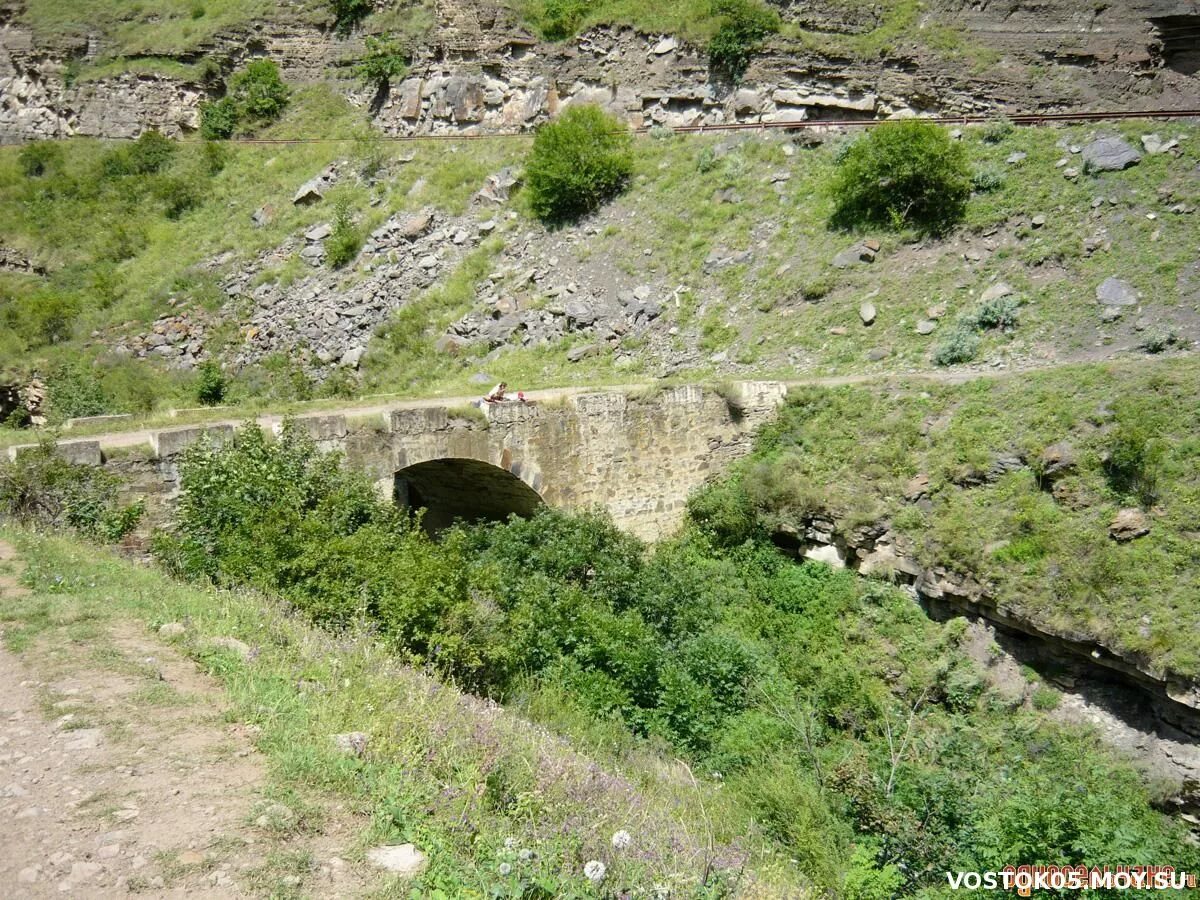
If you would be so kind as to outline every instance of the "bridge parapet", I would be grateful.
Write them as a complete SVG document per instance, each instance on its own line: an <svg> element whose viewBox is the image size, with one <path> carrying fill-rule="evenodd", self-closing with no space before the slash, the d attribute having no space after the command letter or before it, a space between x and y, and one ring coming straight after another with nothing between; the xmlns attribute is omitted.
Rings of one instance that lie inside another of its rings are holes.
<svg viewBox="0 0 1200 900"><path fill-rule="evenodd" d="M673 532L682 521L689 494L751 449L754 429L771 418L786 396L786 386L777 382L737 382L717 390L689 384L630 392L604 391L573 395L560 402L495 404L483 407L485 420L457 415L444 406L397 407L384 413L382 425L350 419L339 413L295 417L296 424L325 450L343 451L347 464L367 474L390 495L397 492L405 469L424 464L421 487L430 494L432 478L462 478L465 483L448 486L442 496L479 497L481 506L494 513L497 496L522 496L523 513L531 496L505 486L503 479L512 475L550 506L574 510L606 508L619 526L651 541ZM177 457L204 437L219 446L233 438L235 425L217 424L150 432L150 454L125 453L105 461L102 440L59 442L59 452L73 461L109 467L127 481L126 496L151 498L153 514L160 521L169 517L178 488ZM279 420L265 420L278 434ZM24 449L9 448L14 459Z"/></svg>

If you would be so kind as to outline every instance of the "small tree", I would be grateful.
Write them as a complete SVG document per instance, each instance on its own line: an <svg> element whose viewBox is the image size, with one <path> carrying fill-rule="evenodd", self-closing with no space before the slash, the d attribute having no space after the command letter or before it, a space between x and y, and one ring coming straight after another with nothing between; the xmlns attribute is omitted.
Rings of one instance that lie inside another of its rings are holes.
<svg viewBox="0 0 1200 900"><path fill-rule="evenodd" d="M353 27L369 15L373 10L373 0L330 0L331 8L335 18L335 29L342 35L349 33Z"/></svg>
<svg viewBox="0 0 1200 900"><path fill-rule="evenodd" d="M354 259L361 248L363 241L360 231L354 224L349 206L344 200L337 204L332 232L325 242L326 262L333 268L341 268Z"/></svg>
<svg viewBox="0 0 1200 900"><path fill-rule="evenodd" d="M232 137L237 127L238 121L238 113L237 106L233 99L228 96L215 101L203 102L200 107L200 128L202 137L209 141L224 140Z"/></svg>
<svg viewBox="0 0 1200 900"><path fill-rule="evenodd" d="M278 67L274 60L258 59L249 63L245 68L234 75L230 82L229 93L237 107L239 118L267 121L278 118L287 104L290 92L280 75Z"/></svg>
<svg viewBox="0 0 1200 900"><path fill-rule="evenodd" d="M780 22L778 13L754 0L713 0L712 13L720 23L707 48L710 65L715 72L736 81L743 75L754 53L760 49L763 39L779 30Z"/></svg>
<svg viewBox="0 0 1200 900"><path fill-rule="evenodd" d="M51 141L38 141L24 146L18 156L18 163L23 174L29 178L41 177L61 170L63 162L63 153L60 145Z"/></svg>
<svg viewBox="0 0 1200 900"><path fill-rule="evenodd" d="M832 223L838 227L883 226L897 229L910 225L928 233L943 233L962 218L972 187L971 175L964 146L951 140L939 125L918 120L882 124L851 145L840 162L830 190L836 203Z"/></svg>
<svg viewBox="0 0 1200 900"><path fill-rule="evenodd" d="M196 387L197 398L200 403L207 406L219 405L225 397L226 381L223 373L218 363L213 360L206 360L199 366Z"/></svg>
<svg viewBox="0 0 1200 900"><path fill-rule="evenodd" d="M633 167L631 134L621 122L594 105L572 106L558 120L539 129L525 170L532 211L545 222L560 222L576 218L593 210L621 191L631 176Z"/></svg>
<svg viewBox="0 0 1200 900"><path fill-rule="evenodd" d="M388 32L379 36L368 36L365 41L366 53L354 69L355 73L365 85L380 88L387 86L391 80L402 77L408 69L409 55L399 41L392 37Z"/></svg>

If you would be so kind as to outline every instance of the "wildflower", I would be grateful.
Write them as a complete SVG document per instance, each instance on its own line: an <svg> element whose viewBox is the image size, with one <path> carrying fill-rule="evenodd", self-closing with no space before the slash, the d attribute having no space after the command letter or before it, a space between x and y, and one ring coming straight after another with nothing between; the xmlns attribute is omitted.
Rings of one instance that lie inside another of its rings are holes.
<svg viewBox="0 0 1200 900"><path fill-rule="evenodd" d="M632 835L627 831L623 829L617 831L612 835L611 842L613 848L617 850L622 850L630 846L632 842Z"/></svg>
<svg viewBox="0 0 1200 900"><path fill-rule="evenodd" d="M584 874L590 881L598 883L604 878L606 870L604 863L598 860L591 860L584 865Z"/></svg>
<svg viewBox="0 0 1200 900"><path fill-rule="evenodd" d="M499 865L499 874L502 876L507 876L511 873L512 869L511 863L504 862Z"/></svg>
<svg viewBox="0 0 1200 900"><path fill-rule="evenodd" d="M529 861L534 857L534 852L530 849L521 849L518 854L521 861Z"/></svg>
<svg viewBox="0 0 1200 900"><path fill-rule="evenodd" d="M515 848L517 843L515 838L510 837L505 839L504 844L505 848L510 850Z"/></svg>

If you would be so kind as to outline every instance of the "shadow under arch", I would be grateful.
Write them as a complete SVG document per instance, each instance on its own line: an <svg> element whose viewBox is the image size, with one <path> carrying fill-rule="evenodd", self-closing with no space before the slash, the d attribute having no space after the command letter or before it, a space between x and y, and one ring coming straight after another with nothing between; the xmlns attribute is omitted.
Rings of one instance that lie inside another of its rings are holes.
<svg viewBox="0 0 1200 900"><path fill-rule="evenodd" d="M513 472L491 463L469 458L441 458L411 465L397 471L394 476L394 498L397 505L415 510L421 508L427 509L422 525L431 533L439 532L459 520L468 522L503 521L513 514L523 517L530 517L544 502L540 494Z"/></svg>

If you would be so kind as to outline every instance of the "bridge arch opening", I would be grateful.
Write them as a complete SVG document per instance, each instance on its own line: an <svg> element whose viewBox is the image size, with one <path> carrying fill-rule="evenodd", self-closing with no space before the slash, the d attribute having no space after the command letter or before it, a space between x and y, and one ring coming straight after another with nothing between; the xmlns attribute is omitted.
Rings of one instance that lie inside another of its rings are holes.
<svg viewBox="0 0 1200 900"><path fill-rule="evenodd" d="M544 501L537 491L507 469L483 461L467 458L441 458L411 465L397 471L394 476L394 498L397 505L415 510L422 508L426 510L423 522L425 529L436 534L460 519L465 522L504 521L512 514L524 517L530 517Z"/></svg>

